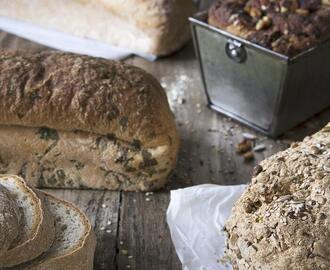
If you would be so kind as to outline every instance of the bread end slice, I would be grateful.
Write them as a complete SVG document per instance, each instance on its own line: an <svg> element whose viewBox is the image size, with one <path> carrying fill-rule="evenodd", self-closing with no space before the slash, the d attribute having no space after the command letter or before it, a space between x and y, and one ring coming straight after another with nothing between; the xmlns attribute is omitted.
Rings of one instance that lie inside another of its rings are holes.
<svg viewBox="0 0 330 270"><path fill-rule="evenodd" d="M13 242L9 248L0 258L0 267L9 267L23 263L37 257L50 248L54 240L55 234L54 219L43 200L33 189L28 186L22 178L14 175L1 175L0 180L0 184L9 190L10 194L14 197L18 207L23 210L20 225L20 231L18 237Z"/></svg>
<svg viewBox="0 0 330 270"><path fill-rule="evenodd" d="M84 213L72 204L56 198L48 193L42 193L46 200L46 203L51 213L55 219L55 229L56 233L55 240L50 249L39 257L29 262L17 267L11 268L13 270L61 270L65 269L76 270L92 270L93 268L94 254L96 246L96 238L91 225L88 219Z"/></svg>

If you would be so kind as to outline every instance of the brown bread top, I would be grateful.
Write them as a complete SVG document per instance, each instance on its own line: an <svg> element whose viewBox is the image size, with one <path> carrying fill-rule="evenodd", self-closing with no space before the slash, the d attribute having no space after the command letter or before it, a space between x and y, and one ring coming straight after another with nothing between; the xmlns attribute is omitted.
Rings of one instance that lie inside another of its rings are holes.
<svg viewBox="0 0 330 270"><path fill-rule="evenodd" d="M225 0L215 1L209 11L209 23L214 26L218 27L276 52L289 56L293 56L313 47L326 40L330 40L330 8L329 1L325 0Z"/></svg>
<svg viewBox="0 0 330 270"><path fill-rule="evenodd" d="M173 117L169 107L165 92L157 81L151 75L136 67L113 61L65 53L48 51L32 54L24 54L20 52L0 52L0 124L34 127L44 126L55 129L72 131L79 130L105 135L113 135L120 139L150 147L156 147L160 145L177 145L178 137Z"/></svg>

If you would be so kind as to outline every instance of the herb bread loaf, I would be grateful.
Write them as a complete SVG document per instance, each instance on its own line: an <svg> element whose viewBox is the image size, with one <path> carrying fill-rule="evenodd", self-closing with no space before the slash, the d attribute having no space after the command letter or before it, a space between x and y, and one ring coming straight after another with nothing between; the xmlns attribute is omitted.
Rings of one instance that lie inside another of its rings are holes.
<svg viewBox="0 0 330 270"><path fill-rule="evenodd" d="M54 219L44 202L44 198L36 191L27 186L24 180L19 177L12 175L2 175L0 178L0 184L6 188L15 200L17 205L22 211L19 228L19 233L8 249L0 257L0 270L3 267L9 267L23 263L37 257L42 253L49 249L53 242L55 237Z"/></svg>
<svg viewBox="0 0 330 270"><path fill-rule="evenodd" d="M92 39L104 42L108 44L130 49L137 52L159 55L166 55L180 48L189 39L190 35L188 20L188 16L192 15L194 11L194 6L192 0L55 0L36 0L32 1L12 0L0 0L0 15L32 23L42 27L53 29L80 37Z"/></svg>
<svg viewBox="0 0 330 270"><path fill-rule="evenodd" d="M169 108L165 92L155 78L138 68L117 62L77 55L49 51L33 54L0 52L0 173L20 174L36 187L61 188L87 188L136 191L157 189L164 186L176 162L179 139L173 116Z"/></svg>
<svg viewBox="0 0 330 270"><path fill-rule="evenodd" d="M227 252L233 265L234 269L260 269L264 270L287 269L330 269L330 127L330 123L319 132L299 143L295 143L288 149L278 153L262 162L255 169L252 182L234 207L224 230L228 233Z"/></svg>
<svg viewBox="0 0 330 270"><path fill-rule="evenodd" d="M21 212L14 198L10 193L7 188L0 184L0 257L9 249L14 240L18 237L20 229Z"/></svg>

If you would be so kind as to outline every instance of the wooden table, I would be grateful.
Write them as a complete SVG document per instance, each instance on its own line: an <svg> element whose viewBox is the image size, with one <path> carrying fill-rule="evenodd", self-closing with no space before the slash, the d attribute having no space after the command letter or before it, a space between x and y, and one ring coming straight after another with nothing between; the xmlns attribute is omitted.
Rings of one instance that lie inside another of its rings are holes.
<svg viewBox="0 0 330 270"><path fill-rule="evenodd" d="M287 147L292 140L299 140L319 129L330 120L330 108L286 134L278 140L269 139L208 109L206 105L198 68L192 44L189 44L179 52L167 58L152 62L136 57L129 58L126 62L142 67L158 78L166 90L179 128L182 140L180 153L177 168L169 184L164 190L147 197L144 193L113 192L109 191L54 190L50 192L74 203L86 212L94 227L98 241L95 257L95 269L99 270L104 269L172 270L182 269L171 241L165 218L166 210L170 199L169 190L206 183L212 183L224 185L245 183L249 182L252 169L259 161L272 154ZM242 157L236 154L234 145L241 141L243 131L257 135L257 143L266 145L266 150L255 155L255 160L248 163L244 162ZM39 50L43 47L5 33L0 33L0 49L11 49Z"/></svg>

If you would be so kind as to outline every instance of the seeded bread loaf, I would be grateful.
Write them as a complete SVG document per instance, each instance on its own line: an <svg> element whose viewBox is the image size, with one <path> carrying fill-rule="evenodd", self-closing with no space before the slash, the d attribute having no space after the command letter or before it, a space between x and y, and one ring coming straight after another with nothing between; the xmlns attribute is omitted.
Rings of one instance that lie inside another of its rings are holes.
<svg viewBox="0 0 330 270"><path fill-rule="evenodd" d="M70 203L56 198L48 193L41 193L45 198L46 203L52 215L55 219L55 232L56 230L55 240L51 247L47 251L37 258L26 263L15 267L10 268L7 270L62 270L66 269L75 270L93 270L93 262L96 245L96 238L88 218L76 207Z"/></svg>
<svg viewBox="0 0 330 270"><path fill-rule="evenodd" d="M265 270L284 269L330 269L330 137L330 122L324 129L300 143L295 143L288 149L265 160L255 168L254 176L250 185L234 207L225 228L228 234L227 249L227 254L231 259L234 269L261 269Z"/></svg>
<svg viewBox="0 0 330 270"><path fill-rule="evenodd" d="M0 257L8 250L10 246L13 242L18 236L20 228L19 229L21 216L20 210L14 198L10 194L8 190L4 186L0 184Z"/></svg>
<svg viewBox="0 0 330 270"><path fill-rule="evenodd" d="M54 52L45 52L29 55L16 53L0 52L0 59L0 172L22 175L36 187L61 188L87 188L136 191L141 190L154 190L164 186L176 162L179 140L173 116L169 108L165 92L157 81L150 75L139 68L111 61L83 56Z"/></svg>
<svg viewBox="0 0 330 270"><path fill-rule="evenodd" d="M194 6L192 0L55 0L36 0L32 1L14 0L0 0L0 15L29 22L42 27L53 29L77 36L96 40L104 42L108 44L130 49L134 51L158 55L166 55L180 48L188 41L190 34L188 20L188 16L192 15L194 11Z"/></svg>
<svg viewBox="0 0 330 270"><path fill-rule="evenodd" d="M221 0L215 2L209 10L209 23L214 26L218 27L250 41L285 55L294 56L325 41L330 39L330 8L329 1L325 0L294 0L290 1L286 0L277 0L273 1L265 0Z"/></svg>
<svg viewBox="0 0 330 270"><path fill-rule="evenodd" d="M55 237L54 218L50 213L42 198L39 198L38 194L28 187L22 178L12 175L4 175L0 177L0 184L7 188L10 194L15 200L22 213L18 237L12 242L9 248L0 258L0 267L8 267L23 263L37 257L42 253L49 249L53 242Z"/></svg>

